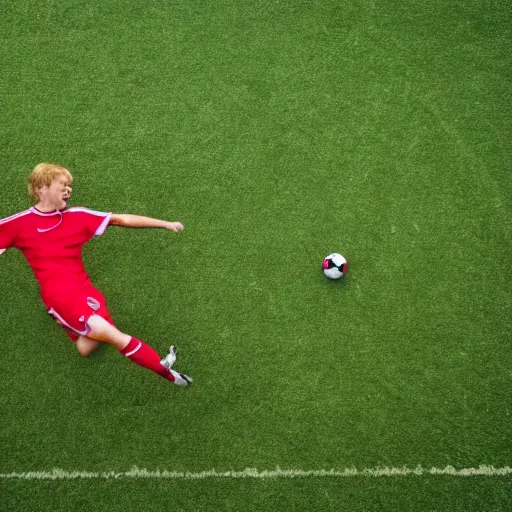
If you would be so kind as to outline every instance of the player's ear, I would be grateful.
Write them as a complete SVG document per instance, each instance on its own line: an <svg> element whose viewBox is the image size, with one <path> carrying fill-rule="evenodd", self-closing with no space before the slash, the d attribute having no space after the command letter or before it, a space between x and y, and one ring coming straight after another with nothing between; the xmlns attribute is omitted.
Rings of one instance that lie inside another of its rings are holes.
<svg viewBox="0 0 512 512"><path fill-rule="evenodd" d="M43 186L36 189L36 195L39 200L43 197L45 196L49 187L46 185Z"/></svg>

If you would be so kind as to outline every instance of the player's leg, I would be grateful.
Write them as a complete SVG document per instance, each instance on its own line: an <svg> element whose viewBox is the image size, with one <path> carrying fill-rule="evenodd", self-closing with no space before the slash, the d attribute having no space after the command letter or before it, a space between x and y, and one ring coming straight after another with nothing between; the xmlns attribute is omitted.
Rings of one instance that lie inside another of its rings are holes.
<svg viewBox="0 0 512 512"><path fill-rule="evenodd" d="M97 341L107 343L113 345L120 351L124 350L130 342L131 338L129 335L122 333L119 329L97 314L92 314L87 321L88 330L87 337Z"/></svg>
<svg viewBox="0 0 512 512"><path fill-rule="evenodd" d="M81 335L75 340L75 345L80 355L84 357L88 356L98 348L101 344L101 342L92 339L87 336Z"/></svg>
<svg viewBox="0 0 512 512"><path fill-rule="evenodd" d="M102 293L92 287L84 291L80 290L72 295L53 297L48 311L66 330L69 336L75 343L80 340L77 347L80 354L87 355L97 348L96 343L107 343L113 345L124 355L136 364L150 369L168 380L184 387L190 384L192 380L188 377L171 370L175 357L173 351L161 360L159 355L145 343L122 332L116 327L106 306Z"/></svg>
<svg viewBox="0 0 512 512"><path fill-rule="evenodd" d="M174 360L168 356L162 360L156 351L151 347L142 341L132 337L122 332L102 317L96 314L92 314L87 321L88 330L87 337L97 341L107 343L114 346L134 363L149 369L161 376L174 383L183 387L187 387L192 382L191 378L184 374L181 374L171 369Z"/></svg>

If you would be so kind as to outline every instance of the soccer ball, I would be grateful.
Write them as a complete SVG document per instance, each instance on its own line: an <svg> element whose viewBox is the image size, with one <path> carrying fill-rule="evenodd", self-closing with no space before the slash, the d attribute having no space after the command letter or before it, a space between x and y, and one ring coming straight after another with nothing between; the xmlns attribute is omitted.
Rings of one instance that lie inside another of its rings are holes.
<svg viewBox="0 0 512 512"><path fill-rule="evenodd" d="M326 277L330 279L340 279L347 273L348 269L348 264L345 258L341 254L333 253L324 258L322 268L323 266L323 272Z"/></svg>

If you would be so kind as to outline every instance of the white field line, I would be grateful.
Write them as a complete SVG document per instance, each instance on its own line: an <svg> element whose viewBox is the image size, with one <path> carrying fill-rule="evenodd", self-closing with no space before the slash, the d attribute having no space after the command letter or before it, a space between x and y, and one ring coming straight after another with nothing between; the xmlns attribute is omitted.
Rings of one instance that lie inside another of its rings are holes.
<svg viewBox="0 0 512 512"><path fill-rule="evenodd" d="M455 477L473 477L478 476L493 477L512 476L512 467L508 466L500 467L481 465L476 468L454 468L453 466L424 468L420 465L415 468L401 467L383 467L358 469L354 468L319 470L309 470L289 469L261 470L250 468L240 471L222 471L210 470L199 472L186 472L162 470L148 470L134 466L130 471L117 471L95 472L85 471L68 471L56 468L50 471L37 471L0 473L0 480L55 480L126 479L160 479L189 480L214 479L258 479L262 480L283 478L287 479L300 478L330 478L375 477L442 476Z"/></svg>

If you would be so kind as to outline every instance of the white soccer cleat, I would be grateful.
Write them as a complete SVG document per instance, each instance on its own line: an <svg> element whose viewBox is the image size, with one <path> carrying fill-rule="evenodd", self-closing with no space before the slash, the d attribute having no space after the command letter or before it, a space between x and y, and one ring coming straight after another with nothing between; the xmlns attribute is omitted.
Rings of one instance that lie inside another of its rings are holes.
<svg viewBox="0 0 512 512"><path fill-rule="evenodd" d="M171 370L171 369L176 361L176 354L177 350L175 346L173 344L169 349L169 354L168 354L160 361L161 365L165 367L167 370Z"/></svg>
<svg viewBox="0 0 512 512"><path fill-rule="evenodd" d="M175 384L181 387L187 387L191 385L193 381L193 379L185 374L176 372L177 371L171 370L170 369L170 373L173 375L174 379L174 384Z"/></svg>
<svg viewBox="0 0 512 512"><path fill-rule="evenodd" d="M193 382L192 378L184 374L176 372L172 368L176 361L176 356L177 350L174 345L169 348L169 353L160 361L161 365L169 371L173 375L175 384L181 387L188 387Z"/></svg>

